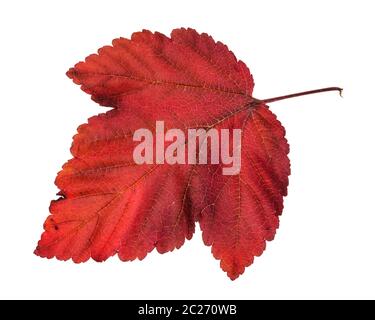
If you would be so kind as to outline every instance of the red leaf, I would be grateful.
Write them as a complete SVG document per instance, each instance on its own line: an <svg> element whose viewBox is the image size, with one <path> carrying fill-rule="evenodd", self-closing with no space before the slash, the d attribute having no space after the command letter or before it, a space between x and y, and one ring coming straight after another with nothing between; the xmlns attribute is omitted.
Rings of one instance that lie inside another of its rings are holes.
<svg viewBox="0 0 375 320"><path fill-rule="evenodd" d="M69 70L67 75L97 102L114 109L89 119L87 123L80 126L74 138L71 150L73 158L66 163L56 178L61 198L51 203L49 216L44 225L44 231L35 253L42 257L83 262L91 258L100 262L117 253L121 260L142 259L155 248L162 253L181 247L186 239L192 239L196 220L200 223L205 244L211 246L214 257L220 259L222 268L232 280L236 278L265 250L265 240L273 240L283 207L283 198L287 193L289 169L288 150L284 129L264 103L252 97L253 79L245 64L237 60L224 44L215 41L206 34L199 34L193 29L177 29L172 32L171 38L144 30L133 34L131 40L122 38L114 40L112 46L104 47ZM134 131L140 128L147 128L154 132L156 120L164 120L166 128L178 128L187 132L188 128L242 129L241 172L237 175L228 176L220 174L223 164L193 165L171 165L167 164L135 165L132 155L135 144L132 138Z"/></svg>

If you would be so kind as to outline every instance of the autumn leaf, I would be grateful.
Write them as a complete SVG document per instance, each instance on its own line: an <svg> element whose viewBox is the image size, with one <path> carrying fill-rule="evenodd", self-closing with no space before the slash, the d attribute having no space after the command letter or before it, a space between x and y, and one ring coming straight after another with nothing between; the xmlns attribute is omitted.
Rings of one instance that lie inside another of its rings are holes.
<svg viewBox="0 0 375 320"><path fill-rule="evenodd" d="M204 244L211 246L214 257L221 261L221 268L234 280L265 250L266 242L274 238L283 208L283 198L287 193L290 166L288 156L289 147L285 137L285 130L266 104L290 96L261 100L252 97L254 82L249 70L222 42L216 42L206 34L198 34L194 29L175 29L169 37L146 30L132 34L131 40L120 38L113 41L112 46L106 46L69 70L67 75L98 103L112 109L89 119L87 123L80 126L71 146L73 158L65 163L56 180L60 198L51 202L50 215L44 223L44 232L35 251L38 256L63 260L72 259L76 264L92 258L98 262L116 254L124 261L142 259L155 248L160 254L182 247L186 239L192 239L196 221L201 225ZM178 128L186 133L190 128L217 129L241 129L241 171L235 175L223 175L221 171L225 164L135 164L132 153L137 143L132 138L138 128L146 128L154 133L157 120L163 120L167 128ZM341 89L329 88L289 96Z"/></svg>

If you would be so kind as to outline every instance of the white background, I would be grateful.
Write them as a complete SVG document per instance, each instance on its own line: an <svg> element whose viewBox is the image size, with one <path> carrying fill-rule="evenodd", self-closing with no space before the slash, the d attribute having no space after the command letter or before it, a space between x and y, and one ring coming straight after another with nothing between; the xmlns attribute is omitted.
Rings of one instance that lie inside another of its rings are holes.
<svg viewBox="0 0 375 320"><path fill-rule="evenodd" d="M136 1L2 1L0 5L1 156L0 201L0 298L158 299L177 298L215 299L302 298L375 298L375 253L374 164L375 87L374 1ZM274 103L271 107L286 128L291 148L290 157L292 165L289 192L277 237L268 246L264 254L236 281L230 281L210 254L210 249L202 244L200 231L179 250L163 255L154 252L141 262L122 263L115 257L102 264L91 262L79 265L36 257L33 252L42 231L50 200L55 198L54 178L63 163L70 158L69 147L77 126L93 115L103 110L65 76L67 69L116 37L127 36L144 28L169 34L172 29L181 26L192 27L225 43L251 70L256 82L254 96L262 98L328 86L343 86L344 98L335 93L327 93Z"/></svg>

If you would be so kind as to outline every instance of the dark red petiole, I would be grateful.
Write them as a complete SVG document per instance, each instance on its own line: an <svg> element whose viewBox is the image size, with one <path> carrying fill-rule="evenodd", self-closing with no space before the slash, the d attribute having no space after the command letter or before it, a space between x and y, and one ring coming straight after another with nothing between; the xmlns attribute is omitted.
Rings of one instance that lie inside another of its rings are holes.
<svg viewBox="0 0 375 320"><path fill-rule="evenodd" d="M273 102L282 100L296 97L306 95L324 92L331 91L339 91L340 96L342 96L342 93L343 89L338 87L329 87L325 88L319 89L314 90L306 91L298 93L291 94L277 97L260 100L265 103L271 103Z"/></svg>

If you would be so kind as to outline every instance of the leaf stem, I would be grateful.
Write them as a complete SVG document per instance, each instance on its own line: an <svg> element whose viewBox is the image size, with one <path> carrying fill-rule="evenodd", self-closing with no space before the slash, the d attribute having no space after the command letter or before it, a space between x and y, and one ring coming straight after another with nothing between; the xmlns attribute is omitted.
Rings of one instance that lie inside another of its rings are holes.
<svg viewBox="0 0 375 320"><path fill-rule="evenodd" d="M313 90L307 91L291 94L277 97L260 100L265 103L271 103L273 102L282 100L296 97L306 95L324 92L331 91L339 91L340 96L342 96L342 93L343 89L338 87L326 87L328 88L324 88Z"/></svg>

